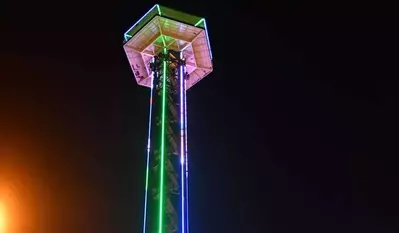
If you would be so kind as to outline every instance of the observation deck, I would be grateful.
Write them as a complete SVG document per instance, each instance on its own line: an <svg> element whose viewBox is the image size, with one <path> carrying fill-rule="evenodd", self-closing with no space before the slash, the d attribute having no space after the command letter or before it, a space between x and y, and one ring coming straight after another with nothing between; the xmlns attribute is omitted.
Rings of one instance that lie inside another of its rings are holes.
<svg viewBox="0 0 399 233"><path fill-rule="evenodd" d="M124 34L124 44L123 46L136 80L139 85L151 87L151 74L150 63L155 55L157 55L165 49L182 52L186 63L186 71L188 75L186 87L187 90L214 70L213 69L211 48L205 19L200 17L194 16L165 7L156 4L137 22Z"/></svg>

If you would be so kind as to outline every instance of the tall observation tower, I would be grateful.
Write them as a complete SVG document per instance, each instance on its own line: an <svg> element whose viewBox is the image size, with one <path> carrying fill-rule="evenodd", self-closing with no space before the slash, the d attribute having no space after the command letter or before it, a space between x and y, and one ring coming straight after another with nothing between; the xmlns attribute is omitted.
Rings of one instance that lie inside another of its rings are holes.
<svg viewBox="0 0 399 233"><path fill-rule="evenodd" d="M151 92L149 100L150 105L148 139L147 149L143 233L189 233L189 163L187 149L187 107L186 94L187 90L210 73L213 69L212 56L205 19L191 15L158 5L155 5L137 22L124 34L124 48L135 77L138 84L150 88Z"/></svg>

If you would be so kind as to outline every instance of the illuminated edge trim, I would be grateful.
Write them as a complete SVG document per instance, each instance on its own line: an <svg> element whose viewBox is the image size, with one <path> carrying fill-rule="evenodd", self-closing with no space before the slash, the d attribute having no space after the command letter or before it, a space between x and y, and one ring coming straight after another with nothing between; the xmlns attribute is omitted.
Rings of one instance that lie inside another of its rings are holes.
<svg viewBox="0 0 399 233"><path fill-rule="evenodd" d="M124 33L124 36L125 40L129 40L128 39L127 37L129 36L130 37L132 36L128 35L128 32L131 30L139 23L150 13L154 10L155 7L157 7L159 15L160 13L160 8L158 4L155 5L145 14L132 26Z"/></svg>
<svg viewBox="0 0 399 233"><path fill-rule="evenodd" d="M204 22L205 33L207 38L208 46L208 48L210 53L211 61L213 58L212 52L210 44L209 35L207 27L206 20L207 19L203 18L197 22L194 26L197 26L203 22Z"/></svg>
<svg viewBox="0 0 399 233"><path fill-rule="evenodd" d="M185 127L184 125L185 131L185 148L186 174L186 215L187 223L186 225L187 233L189 232L189 193L188 170L188 142L187 135L188 137L187 128L188 130L187 123L187 98L186 100L187 94L187 88L186 90L187 85L187 81L188 80L184 79L184 118ZM184 75L186 72L186 67L184 67Z"/></svg>

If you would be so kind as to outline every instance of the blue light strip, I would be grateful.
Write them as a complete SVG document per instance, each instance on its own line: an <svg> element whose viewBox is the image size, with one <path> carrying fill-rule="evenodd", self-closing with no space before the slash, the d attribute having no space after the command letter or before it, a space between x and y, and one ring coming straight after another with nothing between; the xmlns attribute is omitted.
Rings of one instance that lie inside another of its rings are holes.
<svg viewBox="0 0 399 233"><path fill-rule="evenodd" d="M129 39L127 38L132 36L128 35L128 32L131 30L151 12L157 7L159 13L160 11L160 9L158 4L155 5L144 15L132 26L124 33L124 37L126 41L127 40Z"/></svg>
<svg viewBox="0 0 399 233"><path fill-rule="evenodd" d="M180 151L181 173L181 233L185 233L185 219L186 215L185 210L186 209L185 202L185 181L184 177L185 167L185 134L184 125L185 127L184 119L185 121L184 114L184 80L183 65L179 65L179 70L180 98L180 134L181 138L180 145ZM181 51L180 53L180 57L182 60L183 56L183 54Z"/></svg>
<svg viewBox="0 0 399 233"><path fill-rule="evenodd" d="M204 17L204 22L206 37L207 35L208 46L210 54L211 59L213 59L212 51L211 49L209 37L207 26L205 18Z"/></svg>
<svg viewBox="0 0 399 233"><path fill-rule="evenodd" d="M151 85L150 100L149 119L148 133L147 148L146 170L146 176L145 193L144 212L143 229L143 233L147 232L146 231L147 217L147 209L148 195L149 175L149 165L150 159L151 139L150 141L151 133L151 128L153 99L153 86L154 76L154 72L152 72L151 79Z"/></svg>
<svg viewBox="0 0 399 233"><path fill-rule="evenodd" d="M185 140L185 157L186 165L186 191L186 204L185 202L186 208L186 220L187 218L186 227L186 233L189 233L189 187L188 168L189 170L188 163L188 148L187 135L188 137L187 130L187 101L186 97L187 89L187 81L184 77L184 118ZM184 67L184 76L185 78L186 71L186 67Z"/></svg>

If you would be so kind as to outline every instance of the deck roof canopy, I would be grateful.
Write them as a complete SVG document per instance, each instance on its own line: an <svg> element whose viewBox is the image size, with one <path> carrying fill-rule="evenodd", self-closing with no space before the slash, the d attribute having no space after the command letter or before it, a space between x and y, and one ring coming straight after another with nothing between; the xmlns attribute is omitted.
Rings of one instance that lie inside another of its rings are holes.
<svg viewBox="0 0 399 233"><path fill-rule="evenodd" d="M187 89L188 89L207 75L213 70L211 49L209 41L208 33L205 19L168 8L159 5L155 5L136 23L124 33L124 49L126 53L138 84L144 86L151 87L151 71L149 65L153 57L163 51L164 48L171 50L182 52L183 56L186 60L186 70L189 75L187 83Z"/></svg>

